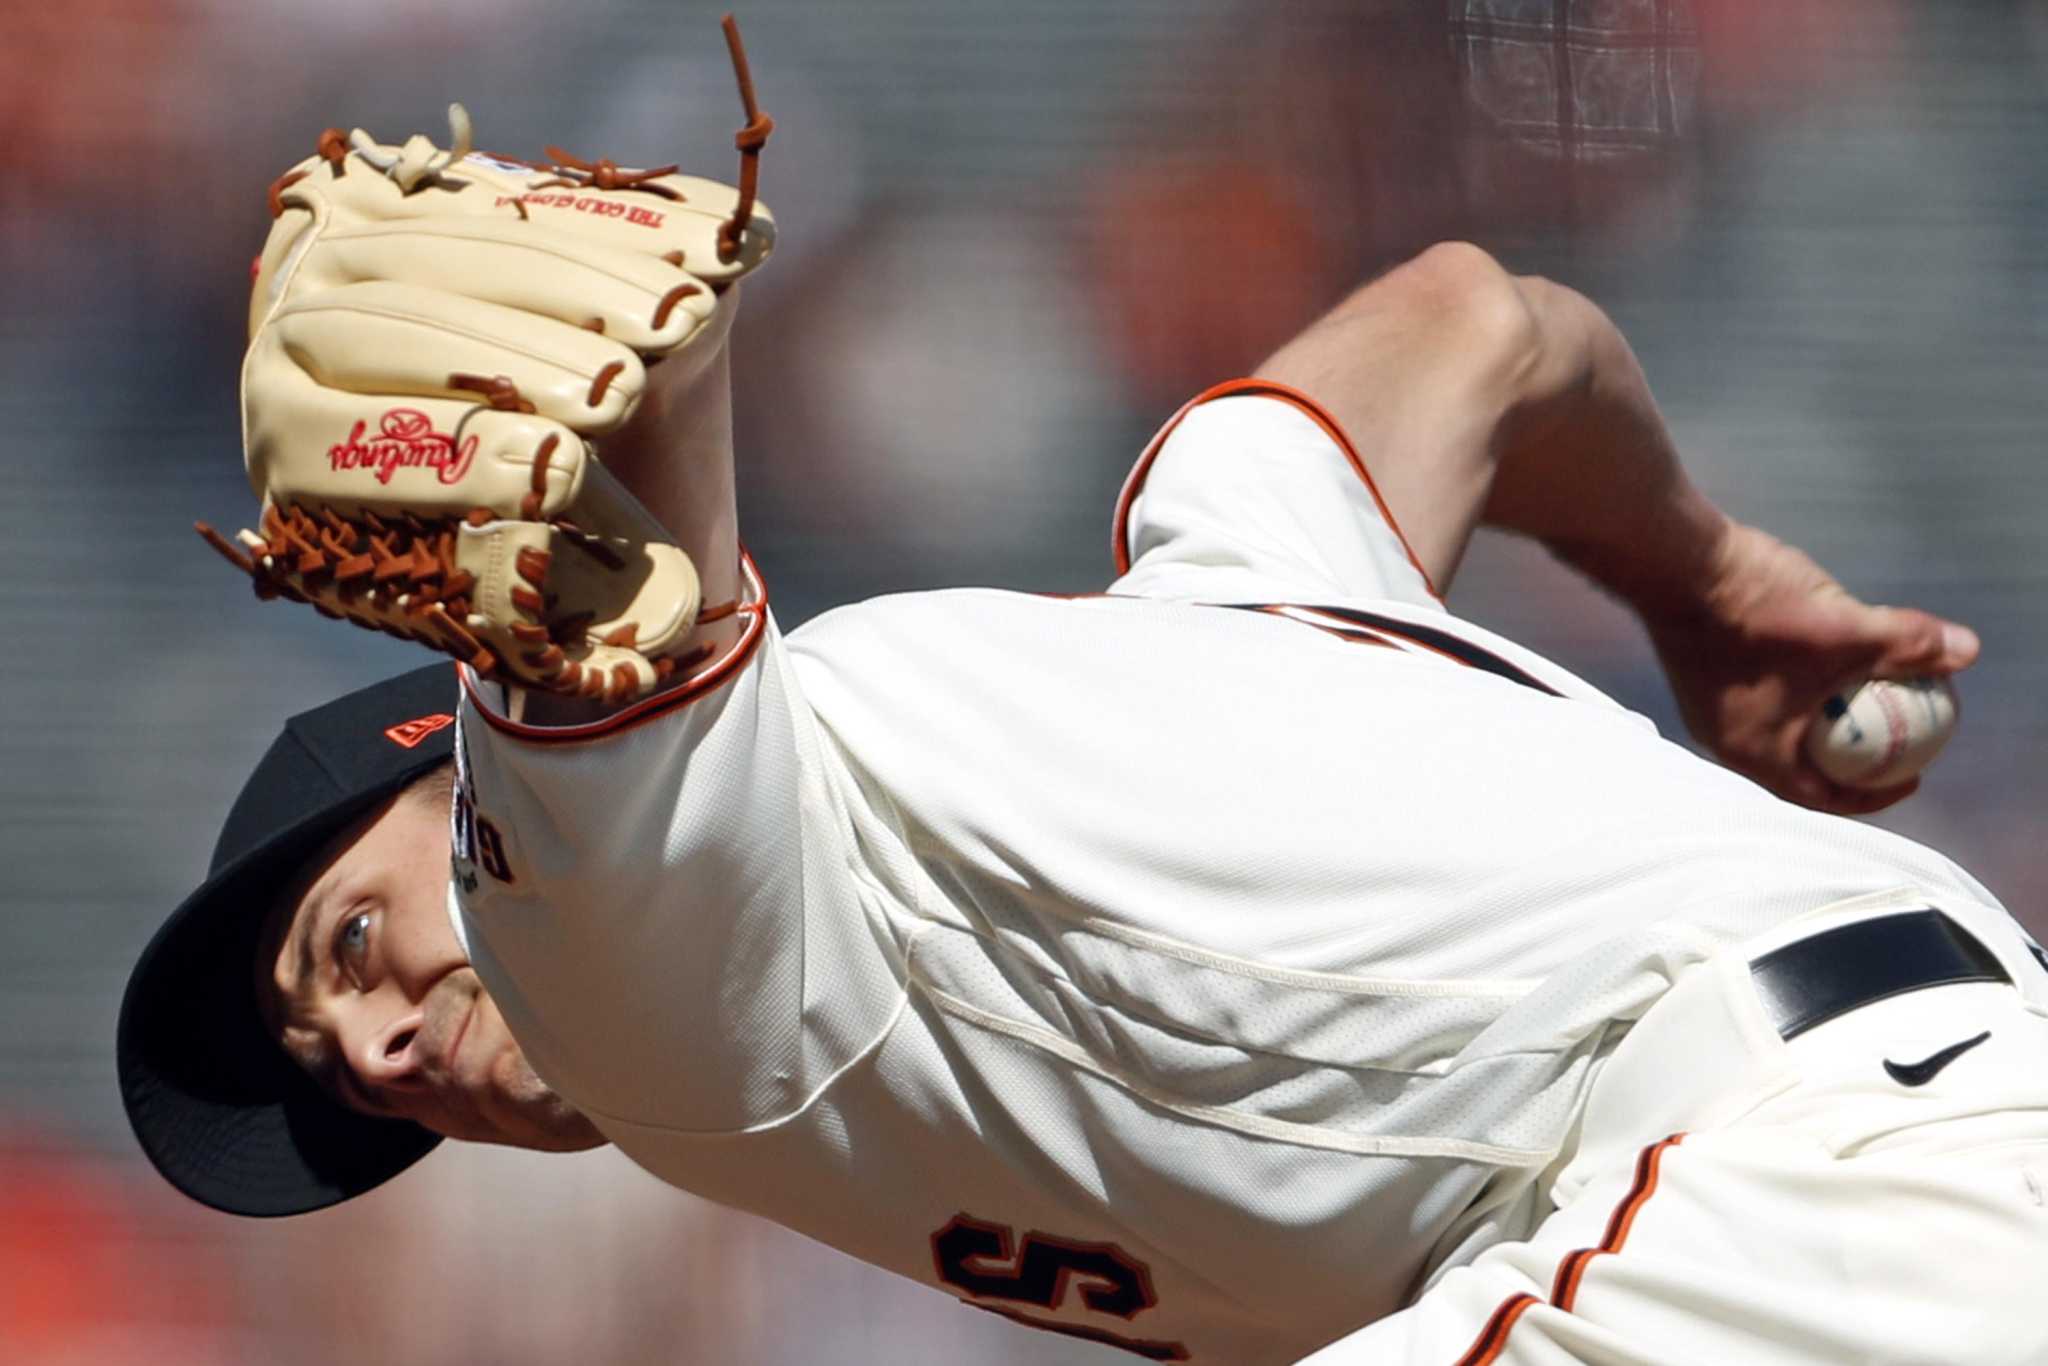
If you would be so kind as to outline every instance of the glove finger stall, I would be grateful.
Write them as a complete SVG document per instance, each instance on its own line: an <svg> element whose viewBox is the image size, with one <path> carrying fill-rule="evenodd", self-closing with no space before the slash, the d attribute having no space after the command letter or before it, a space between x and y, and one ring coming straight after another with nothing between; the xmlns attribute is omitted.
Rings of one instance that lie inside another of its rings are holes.
<svg viewBox="0 0 2048 1366"><path fill-rule="evenodd" d="M357 393L321 385L297 365L281 361L253 364L245 381L245 451L251 488L279 504L332 508L349 516L361 512L461 518L480 508L505 518L557 516L575 500L590 464L588 447L574 432L542 416L482 408L470 400ZM282 342L268 331L251 351L253 361Z"/></svg>
<svg viewBox="0 0 2048 1366"><path fill-rule="evenodd" d="M351 392L428 397L462 397L517 411L535 411L581 433L601 435L627 419L645 387L645 366L632 350L586 330L517 310L432 289L368 281L325 291L281 309L259 336L251 352L272 346L321 385Z"/></svg>
<svg viewBox="0 0 2048 1366"><path fill-rule="evenodd" d="M566 239L671 262L710 286L721 287L759 268L773 249L776 225L766 206L756 202L735 256L720 256L720 233L738 205L738 190L711 180L676 174L658 176L635 187L607 189L577 182L555 170L472 153L409 192L357 150L334 163L317 156L300 163L279 180L272 196L274 225L258 261L253 326L261 321L261 309L294 291L293 278L310 235L319 236L374 222L420 222L445 219L494 222L510 229L525 226ZM378 148L377 155L397 157L402 149Z"/></svg>
<svg viewBox="0 0 2048 1366"><path fill-rule="evenodd" d="M321 291L362 282L381 281L426 287L589 329L644 355L662 355L689 344L717 303L708 285L664 259L562 237L534 224L465 217L360 224L321 235L306 252L292 283L292 295L312 300Z"/></svg>

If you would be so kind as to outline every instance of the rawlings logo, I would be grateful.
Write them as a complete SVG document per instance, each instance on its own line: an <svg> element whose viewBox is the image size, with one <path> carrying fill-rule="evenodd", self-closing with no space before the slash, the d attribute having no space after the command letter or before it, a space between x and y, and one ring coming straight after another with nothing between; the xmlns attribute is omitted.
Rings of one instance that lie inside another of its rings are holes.
<svg viewBox="0 0 2048 1366"><path fill-rule="evenodd" d="M602 217L619 218L636 225L658 228L663 224L665 213L617 200L609 200L566 193L530 192L514 196L502 195L495 200L495 206L503 206L517 201L522 204L571 208L577 211Z"/></svg>
<svg viewBox="0 0 2048 1366"><path fill-rule="evenodd" d="M346 440L329 448L332 470L372 469L379 483L388 484L399 468L432 468L441 484L457 484L471 467L479 439L471 434L457 447L452 436L435 432L427 415L417 410L398 408L387 411L379 421L379 434L365 441L366 422L355 421Z"/></svg>

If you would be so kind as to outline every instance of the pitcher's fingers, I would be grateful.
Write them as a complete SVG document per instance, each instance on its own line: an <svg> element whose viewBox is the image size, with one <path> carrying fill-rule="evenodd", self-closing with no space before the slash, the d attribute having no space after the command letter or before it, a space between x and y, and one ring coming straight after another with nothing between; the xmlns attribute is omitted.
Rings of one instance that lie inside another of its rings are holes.
<svg viewBox="0 0 2048 1366"><path fill-rule="evenodd" d="M1911 795L1918 789L1920 780L1917 776L1901 784L1881 789L1856 789L1837 784L1825 776L1803 755L1795 765L1766 779L1760 774L1751 774L1779 796L1808 808L1837 815L1853 816L1869 814L1893 805Z"/></svg>
<svg viewBox="0 0 2048 1366"><path fill-rule="evenodd" d="M1973 663L1982 649L1974 631L1919 609L1883 606L1872 608L1864 639L1877 653L1868 676L1897 679L1954 673Z"/></svg>
<svg viewBox="0 0 2048 1366"><path fill-rule="evenodd" d="M1890 807L1910 796L1919 789L1921 779L1917 776L1901 784L1881 789L1854 789L1836 786L1827 810L1840 815L1866 815Z"/></svg>

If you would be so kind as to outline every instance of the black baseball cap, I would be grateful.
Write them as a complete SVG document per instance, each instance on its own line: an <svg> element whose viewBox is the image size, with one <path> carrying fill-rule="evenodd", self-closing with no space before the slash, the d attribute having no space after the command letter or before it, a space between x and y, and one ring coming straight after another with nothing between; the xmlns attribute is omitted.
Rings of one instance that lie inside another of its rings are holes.
<svg viewBox="0 0 2048 1366"><path fill-rule="evenodd" d="M411 1121L371 1117L344 1107L290 1059L261 1022L256 1000L254 956L267 912L304 863L338 832L453 754L459 682L452 667L442 663L386 680L289 719L229 810L204 883L175 909L142 953L127 987L117 1028L117 1070L125 1111L144 1152L173 1186L208 1206L237 1215L282 1216L324 1208L375 1187L423 1157L441 1138Z"/></svg>

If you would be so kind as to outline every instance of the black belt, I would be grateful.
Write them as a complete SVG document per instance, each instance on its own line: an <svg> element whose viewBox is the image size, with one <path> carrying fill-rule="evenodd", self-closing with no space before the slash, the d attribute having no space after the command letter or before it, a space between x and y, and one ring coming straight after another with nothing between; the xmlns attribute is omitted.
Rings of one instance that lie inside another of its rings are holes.
<svg viewBox="0 0 2048 1366"><path fill-rule="evenodd" d="M1858 1007L1924 988L1975 982L2013 983L2001 963L1981 942L1939 911L1928 909L1864 920L1834 928L1772 950L1752 962L1751 971L1759 998L1771 1023L1786 1040Z"/></svg>

